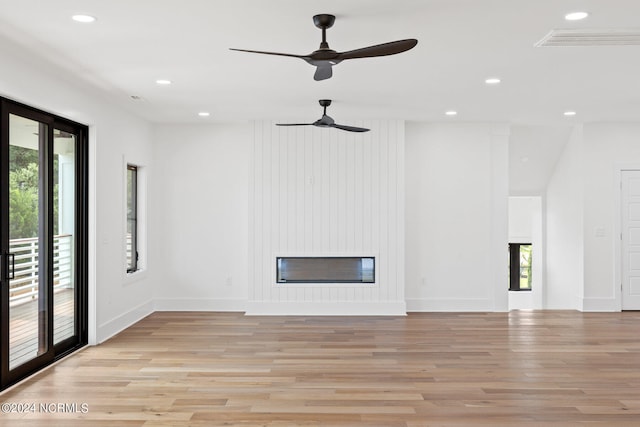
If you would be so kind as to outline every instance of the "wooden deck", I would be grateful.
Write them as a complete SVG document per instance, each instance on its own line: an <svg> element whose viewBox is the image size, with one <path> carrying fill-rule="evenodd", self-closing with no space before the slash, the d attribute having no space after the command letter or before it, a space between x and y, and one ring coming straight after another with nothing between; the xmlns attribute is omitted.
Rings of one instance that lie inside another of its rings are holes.
<svg viewBox="0 0 640 427"><path fill-rule="evenodd" d="M60 402L76 404L76 411L51 413L37 412L0 414L0 425L43 426L163 426L170 427L251 426L327 426L444 427L637 426L640 419L640 312L582 313L575 311L516 311L508 313L416 313L395 317L371 317L245 316L240 313L156 312L99 346L87 347L2 395L2 403L39 403Z"/></svg>
<svg viewBox="0 0 640 427"><path fill-rule="evenodd" d="M38 299L10 308L10 368L14 368L38 355ZM74 335L74 292L70 288L54 292L54 343Z"/></svg>

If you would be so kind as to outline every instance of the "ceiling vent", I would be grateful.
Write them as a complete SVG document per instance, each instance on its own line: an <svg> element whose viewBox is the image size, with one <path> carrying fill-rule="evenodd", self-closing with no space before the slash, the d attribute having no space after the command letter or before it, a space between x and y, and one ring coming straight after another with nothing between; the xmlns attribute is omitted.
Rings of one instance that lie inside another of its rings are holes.
<svg viewBox="0 0 640 427"><path fill-rule="evenodd" d="M538 47L577 47L600 46L635 46L640 45L640 29L555 29L550 32L533 46Z"/></svg>

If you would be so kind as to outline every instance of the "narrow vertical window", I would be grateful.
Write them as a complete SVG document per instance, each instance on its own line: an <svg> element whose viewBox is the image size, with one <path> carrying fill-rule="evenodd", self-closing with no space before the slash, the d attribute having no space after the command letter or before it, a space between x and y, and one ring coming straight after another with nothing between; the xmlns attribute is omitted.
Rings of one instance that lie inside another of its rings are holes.
<svg viewBox="0 0 640 427"><path fill-rule="evenodd" d="M509 246L510 261L509 270L509 291L527 291L532 289L532 260L531 256L532 252L532 245L529 243L510 243Z"/></svg>
<svg viewBox="0 0 640 427"><path fill-rule="evenodd" d="M139 259L138 246L138 169L135 165L127 165L127 222L126 245L127 273L131 273L138 270L138 261Z"/></svg>

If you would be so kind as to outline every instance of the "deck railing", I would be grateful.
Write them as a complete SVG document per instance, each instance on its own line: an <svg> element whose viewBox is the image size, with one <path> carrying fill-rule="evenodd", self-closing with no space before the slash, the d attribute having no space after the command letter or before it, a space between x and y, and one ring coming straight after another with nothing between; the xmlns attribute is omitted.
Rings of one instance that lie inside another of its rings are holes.
<svg viewBox="0 0 640 427"><path fill-rule="evenodd" d="M9 245L11 253L15 254L14 279L10 281L9 298L10 305L15 306L38 298L39 274L39 256L38 237L10 240ZM69 288L73 287L72 278L73 235L68 234L54 236L53 279L54 290Z"/></svg>

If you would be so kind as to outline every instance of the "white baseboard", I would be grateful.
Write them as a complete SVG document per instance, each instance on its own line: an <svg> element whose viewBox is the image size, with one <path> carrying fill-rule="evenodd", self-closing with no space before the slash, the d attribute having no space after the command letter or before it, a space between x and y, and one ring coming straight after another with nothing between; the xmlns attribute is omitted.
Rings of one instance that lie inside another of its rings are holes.
<svg viewBox="0 0 640 427"><path fill-rule="evenodd" d="M621 311L619 304L615 298L583 298L582 303L582 311L587 312L617 312Z"/></svg>
<svg viewBox="0 0 640 427"><path fill-rule="evenodd" d="M459 299L447 298L437 299L416 298L412 299L407 299L406 302L408 312L490 312L494 311L494 305L492 300L488 299Z"/></svg>
<svg viewBox="0 0 640 427"><path fill-rule="evenodd" d="M319 315L344 315L371 316L383 315L398 316L402 316L406 315L406 305L404 301L388 302L364 302L342 301L320 302L301 302L297 301L285 302L277 302L247 301L246 315L306 315L310 316Z"/></svg>
<svg viewBox="0 0 640 427"><path fill-rule="evenodd" d="M153 300L149 300L120 315L113 319L98 326L97 335L97 343L101 343L105 341L127 328L154 312L154 304Z"/></svg>
<svg viewBox="0 0 640 427"><path fill-rule="evenodd" d="M154 302L155 311L224 311L243 312L246 310L247 300L243 299L222 299L200 298L156 298Z"/></svg>

